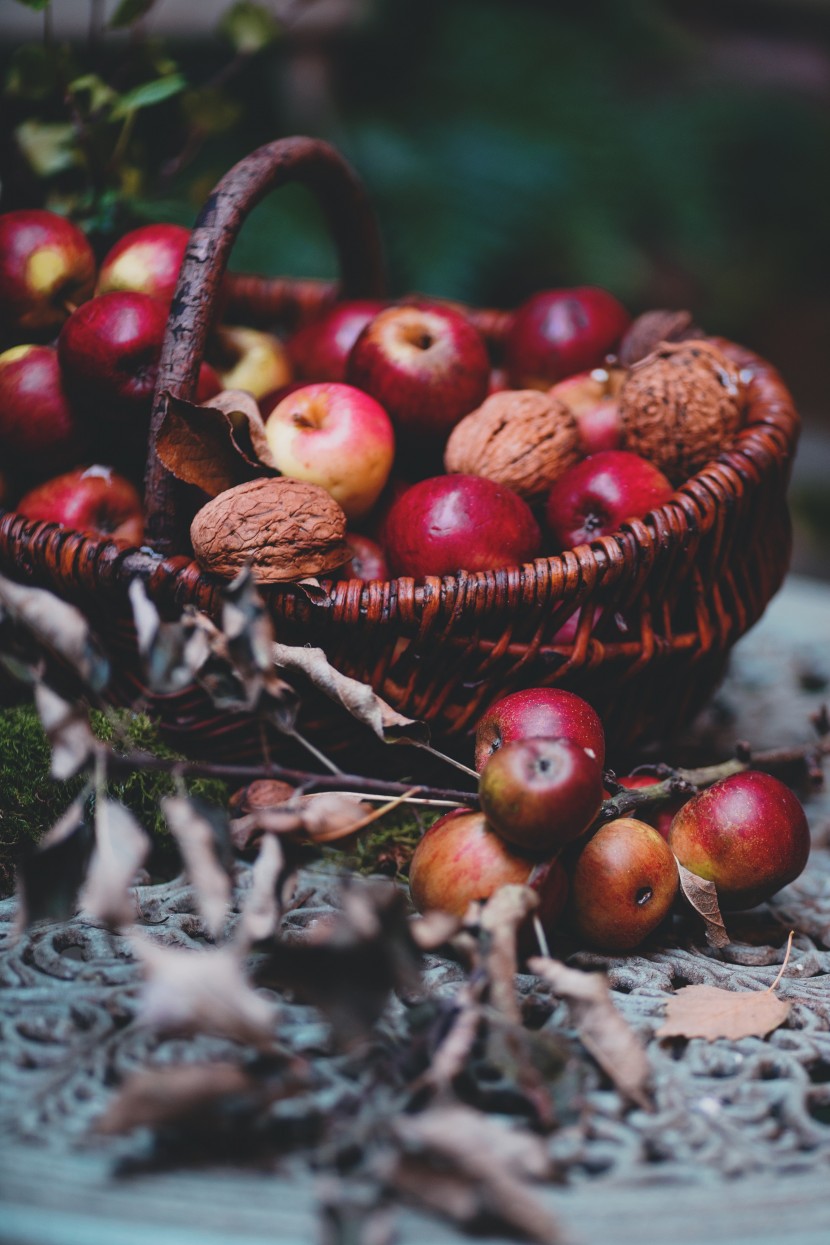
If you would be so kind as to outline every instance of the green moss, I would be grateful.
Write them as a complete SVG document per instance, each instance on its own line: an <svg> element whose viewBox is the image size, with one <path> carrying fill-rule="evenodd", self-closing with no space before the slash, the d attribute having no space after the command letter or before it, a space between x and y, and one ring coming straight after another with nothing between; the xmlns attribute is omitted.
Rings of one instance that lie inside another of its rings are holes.
<svg viewBox="0 0 830 1245"><path fill-rule="evenodd" d="M12 889L15 865L27 843L37 842L43 833L54 824L83 786L84 777L57 783L50 775L50 749L34 707L27 704L0 711L0 895ZM124 803L154 838L154 868L172 867L175 856L159 806L159 798L176 790L174 780L164 773L137 771L110 785L110 794ZM113 710L107 713L92 712L91 726L97 737L111 744L116 752L140 750L171 759L177 756L163 742L150 718L144 714L133 714L126 710ZM229 794L225 784L216 780L196 779L185 783L189 792L215 804L225 805Z"/></svg>

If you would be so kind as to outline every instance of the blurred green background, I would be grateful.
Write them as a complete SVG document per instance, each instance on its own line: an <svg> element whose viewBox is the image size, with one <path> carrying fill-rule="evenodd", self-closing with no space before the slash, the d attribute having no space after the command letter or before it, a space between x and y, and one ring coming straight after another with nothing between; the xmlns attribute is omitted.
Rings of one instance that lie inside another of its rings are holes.
<svg viewBox="0 0 830 1245"><path fill-rule="evenodd" d="M231 163L259 143L297 132L333 140L368 184L381 221L393 293L415 290L507 307L545 286L594 283L608 287L636 313L654 306L689 307L706 330L726 334L766 354L784 371L806 419L793 493L798 536L795 569L830 578L830 419L825 395L830 341L830 4L825 0L558 0L278 0L260 5L211 2L196 8L185 0L56 0L44 17L42 0L0 0L7 124L3 126L3 209L43 199L84 218L105 244L108 234L146 217L189 222L212 184ZM79 161L63 152L64 166L36 177L37 141L49 153L49 134L34 132L35 156L21 144L21 124L67 125L66 94L38 81L38 59L29 49L44 31L50 48L72 44L66 76L93 73L122 93L147 77L168 82L170 93L134 116L115 171L106 157L91 199L88 186L94 141ZM250 218L236 250L234 266L273 274L332 275L333 256L305 193L286 189L263 203Z"/></svg>

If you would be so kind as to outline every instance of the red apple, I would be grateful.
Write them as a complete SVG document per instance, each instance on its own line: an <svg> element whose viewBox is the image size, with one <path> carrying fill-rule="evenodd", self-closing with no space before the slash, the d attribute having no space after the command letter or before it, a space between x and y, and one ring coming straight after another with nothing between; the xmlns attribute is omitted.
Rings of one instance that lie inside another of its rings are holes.
<svg viewBox="0 0 830 1245"><path fill-rule="evenodd" d="M571 548L616 531L625 520L642 517L651 510L665 503L673 496L674 488L662 472L647 460L627 451L609 450L585 458L568 469L553 484L546 503L546 521L549 529L559 548Z"/></svg>
<svg viewBox="0 0 830 1245"><path fill-rule="evenodd" d="M480 405L488 393L491 365L483 338L465 316L450 306L420 304L416 306L393 306L381 312L363 329L350 354L347 367L347 380L375 397L388 412L397 430L409 445L442 444L452 427L465 415Z"/></svg>
<svg viewBox="0 0 830 1245"><path fill-rule="evenodd" d="M543 291L533 296L515 311L505 339L505 365L514 388L547 388L553 382L573 374L601 366L606 356L616 344L630 323L630 315L614 296L596 286Z"/></svg>
<svg viewBox="0 0 830 1245"><path fill-rule="evenodd" d="M322 381L297 390L281 401L266 419L265 434L274 464L283 475L321 485L336 499L350 520L358 519L369 512L386 484L393 462L395 450L394 433L388 415L372 397L353 386Z"/></svg>
<svg viewBox="0 0 830 1245"><path fill-rule="evenodd" d="M58 339L58 353L63 374L72 399L83 405L87 416L101 422L148 413L154 388L159 357L167 322L167 310L161 302L145 294L125 291L102 294L79 307L65 323Z"/></svg>
<svg viewBox="0 0 830 1245"><path fill-rule="evenodd" d="M429 575L455 574L460 568L469 571L488 570L529 561L538 555L541 539L538 526L527 504L510 489L479 476L456 474L428 478L412 486L390 508L383 527L383 537L392 574L419 578Z"/></svg>
<svg viewBox="0 0 830 1245"><path fill-rule="evenodd" d="M563 689L542 687L527 689L510 694L493 703L480 718L476 731L475 750L475 767L480 773L490 756L504 745L515 740L534 738L563 738L573 741L588 752L602 770L605 760L605 738L601 720L591 705L579 696Z"/></svg>
<svg viewBox="0 0 830 1245"><path fill-rule="evenodd" d="M577 743L563 738L524 738L509 742L490 755L481 772L479 791L481 809L489 823L505 841L520 850L547 856L552 856L585 831L597 815L603 798L602 771L596 759Z"/></svg>
<svg viewBox="0 0 830 1245"><path fill-rule="evenodd" d="M355 300L338 303L294 333L287 343L287 349L296 375L306 381L324 381L345 382L348 357L357 338L368 323L385 308L379 300Z"/></svg>
<svg viewBox="0 0 830 1245"><path fill-rule="evenodd" d="M141 227L126 234L108 252L101 265L96 290L97 294L118 290L142 292L169 304L174 294L181 265L190 235L189 229L172 224L158 223Z"/></svg>
<svg viewBox="0 0 830 1245"><path fill-rule="evenodd" d="M677 797L651 809L646 808L637 810L637 818L655 827L664 839L668 839L669 831L674 817L689 797ZM627 789L643 789L659 783L660 779L647 775L628 775L617 779L620 785Z"/></svg>
<svg viewBox="0 0 830 1245"><path fill-rule="evenodd" d="M291 368L285 348L280 340L272 334L250 328L237 326L222 326L214 334L209 347L210 362L219 375L223 388L245 390L258 399L271 391L280 389L292 381Z"/></svg>
<svg viewBox="0 0 830 1245"><path fill-rule="evenodd" d="M67 528L115 538L136 546L142 543L144 518L141 498L132 483L108 467L96 465L84 469L79 468L44 482L20 499L17 509L29 519L56 522Z"/></svg>
<svg viewBox="0 0 830 1245"><path fill-rule="evenodd" d="M617 397L625 376L624 369L597 368L589 372L582 372L558 382L550 389L550 393L566 404L573 412L577 420L580 442L583 454L588 455L619 448L622 442L622 431Z"/></svg>
<svg viewBox="0 0 830 1245"><path fill-rule="evenodd" d="M73 307L91 296L95 278L95 260L91 246L82 231L65 218L47 210L15 210L0 215L0 318L5 326L13 331L36 335L57 330L66 319Z"/></svg>
<svg viewBox="0 0 830 1245"><path fill-rule="evenodd" d="M770 775L750 770L732 776L712 786L684 804L673 820L668 839L669 846L685 868L715 884L721 908L728 910L749 908L761 903L800 875L807 862L810 846L810 835L805 813L798 799L788 787Z"/></svg>
<svg viewBox="0 0 830 1245"><path fill-rule="evenodd" d="M490 828L482 812L454 810L431 825L417 847L410 865L409 880L413 903L420 912L442 910L463 917L471 903L487 899L505 884L528 884L534 868L534 861L514 851ZM538 889L540 904L538 915L546 932L552 930L560 920L567 897L567 878L559 861L551 861L549 867L540 870Z"/></svg>
<svg viewBox="0 0 830 1245"><path fill-rule="evenodd" d="M385 581L390 578L388 564L383 550L378 543L362 533L346 532L346 542L353 551L352 559L340 570L339 577L343 579L358 579L364 582Z"/></svg>
<svg viewBox="0 0 830 1245"><path fill-rule="evenodd" d="M664 840L653 827L632 818L623 818L605 824L585 844L572 868L568 918L576 933L590 945L604 951L619 952L633 949L658 927L670 912L678 890L678 873L674 856Z"/></svg>
<svg viewBox="0 0 830 1245"><path fill-rule="evenodd" d="M74 413L65 394L56 349L46 345L22 345L7 350L0 357L0 444L7 461L13 460L15 469L25 477L42 479L75 464L83 453L83 439Z"/></svg>

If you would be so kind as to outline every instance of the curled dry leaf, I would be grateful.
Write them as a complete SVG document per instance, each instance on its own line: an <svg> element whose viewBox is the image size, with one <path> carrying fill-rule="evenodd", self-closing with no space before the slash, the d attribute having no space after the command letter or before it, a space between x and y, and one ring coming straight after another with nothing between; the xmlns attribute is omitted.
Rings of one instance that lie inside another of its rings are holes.
<svg viewBox="0 0 830 1245"><path fill-rule="evenodd" d="M677 863L681 890L685 898L695 911L700 915L704 922L706 940L713 948L720 948L729 944L730 940L720 909L715 884L696 875L681 864L678 859Z"/></svg>
<svg viewBox="0 0 830 1245"><path fill-rule="evenodd" d="M35 702L38 713L52 750L50 772L57 781L64 781L74 776L86 765L95 750L96 742L89 726L88 713L82 705L68 703L43 683L38 683L35 688Z"/></svg>
<svg viewBox="0 0 830 1245"><path fill-rule="evenodd" d="M185 1033L205 1033L226 1037L265 1050L273 1048L277 1014L275 1008L251 987L245 978L239 952L232 946L199 950L162 946L134 930L130 940L133 952L142 964L146 980L139 1016L142 1023L162 1031Z"/></svg>
<svg viewBox="0 0 830 1245"><path fill-rule="evenodd" d="M788 1017L791 1007L790 1003L780 999L771 990L757 991L735 991L704 985L692 985L681 988L668 1002L665 1022L657 1031L656 1037L704 1038L711 1041L721 1038L737 1039L750 1036L763 1036L780 1026Z"/></svg>
<svg viewBox="0 0 830 1245"><path fill-rule="evenodd" d="M219 810L187 797L173 796L161 798L160 804L163 814L180 850L188 876L194 888L198 910L211 937L218 938L224 929L229 909L232 889L232 855L230 851L230 839L224 814Z"/></svg>
<svg viewBox="0 0 830 1245"><path fill-rule="evenodd" d="M0 621L7 616L31 635L40 646L66 664L94 691L99 692L108 684L110 670L109 662L87 621L78 609L46 590L19 585L0 575Z"/></svg>
<svg viewBox="0 0 830 1245"><path fill-rule="evenodd" d="M250 394L239 390L225 390L200 406L168 394L156 446L159 459L170 473L183 482L197 487L212 497L232 487L275 469L264 434L264 423L257 403Z"/></svg>
<svg viewBox="0 0 830 1245"><path fill-rule="evenodd" d="M242 955L255 943L273 937L277 932L282 913L278 887L285 863L284 855L277 839L271 835L262 840L257 858L251 872L250 886L244 898L239 921L234 936L234 943Z"/></svg>
<svg viewBox="0 0 830 1245"><path fill-rule="evenodd" d="M118 1135L128 1133L138 1128L161 1128L171 1124L195 1124L210 1118L214 1109L222 1100L258 1091L258 1085L243 1067L227 1062L180 1065L143 1070L130 1076L95 1125L95 1131L104 1135Z"/></svg>
<svg viewBox="0 0 830 1245"><path fill-rule="evenodd" d="M150 690L158 694L170 694L191 685L210 656L209 637L196 621L200 616L191 607L187 607L179 620L172 622L162 621L155 604L151 601L141 580L136 579L130 583L129 594L139 651L144 664L145 677Z"/></svg>
<svg viewBox="0 0 830 1245"><path fill-rule="evenodd" d="M124 925L134 919L136 906L129 890L137 872L147 858L150 848L149 837L129 810L116 800L98 798L96 802L95 817L95 847L84 884L79 897L80 906L90 916L112 927Z"/></svg>
<svg viewBox="0 0 830 1245"><path fill-rule="evenodd" d="M249 565L257 582L265 583L288 582L333 571L350 560L353 552L345 540L346 518L341 508L326 490L315 484L283 477L255 479L222 492L199 510L192 521L190 533L195 556L204 570L231 579Z"/></svg>
<svg viewBox="0 0 830 1245"><path fill-rule="evenodd" d="M519 928L528 915L539 906L538 894L528 886L508 885L500 888L483 906L479 920L480 928L487 936L484 951L484 961L490 984L490 1002L510 1023L519 1024L521 1019L515 988L515 976L517 969L517 940Z"/></svg>
<svg viewBox="0 0 830 1245"><path fill-rule="evenodd" d="M566 1000L582 1043L620 1092L633 1102L648 1110L651 1106L647 1090L650 1074L650 1067L646 1052L633 1031L615 1006L605 976L597 973L587 973L572 969L548 957L537 957L529 961L529 969L549 983L556 995Z"/></svg>
<svg viewBox="0 0 830 1245"><path fill-rule="evenodd" d="M231 839L236 849L243 852L248 849L263 835L278 835L305 836L317 843L329 843L349 836L364 825L368 816L375 814L373 808L352 792L325 792L306 796L296 796L278 805L253 809L249 812L233 819L230 824Z"/></svg>
<svg viewBox="0 0 830 1245"><path fill-rule="evenodd" d="M275 642L273 646L273 658L279 668L303 675L320 691L343 706L352 716L371 729L376 736L386 743L408 742L429 743L429 729L425 723L401 715L373 691L369 685L341 673L331 665L322 649L289 646Z"/></svg>
<svg viewBox="0 0 830 1245"><path fill-rule="evenodd" d="M414 1116L399 1115L390 1127L399 1152L387 1160L385 1178L390 1188L430 1210L449 1216L465 1226L492 1229L496 1225L542 1245L555 1245L563 1239L558 1224L533 1187L531 1181L544 1179L549 1173L550 1164L543 1141L525 1132L518 1132L472 1109L460 1107L435 1107Z"/></svg>

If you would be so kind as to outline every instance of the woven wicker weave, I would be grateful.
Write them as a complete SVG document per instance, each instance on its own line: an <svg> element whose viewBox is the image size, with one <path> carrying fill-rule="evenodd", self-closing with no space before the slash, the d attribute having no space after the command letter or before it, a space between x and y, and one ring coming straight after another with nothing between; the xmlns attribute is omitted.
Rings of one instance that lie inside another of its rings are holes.
<svg viewBox="0 0 830 1245"><path fill-rule="evenodd" d="M800 424L789 393L772 366L739 346L717 342L746 371L748 400L745 424L731 445L679 489L670 502L611 536L524 566L413 581L327 583L319 596L293 585L267 591L281 640L321 645L339 669L368 681L403 712L428 720L439 734L469 731L484 705L522 686L557 684L578 692L594 704L605 721L612 761L644 738L662 739L691 717L716 687L732 644L756 621L783 580L790 552L790 527L785 495ZM288 181L302 181L319 199L340 257L342 297L377 297L382 291L380 250L374 218L359 183L343 160L325 143L291 138L261 148L227 173L208 200L191 235L165 339L154 406L146 480L150 552L132 550L10 513L0 513L0 570L51 589L85 607L118 658L117 694L127 702L142 694L125 588L138 575L163 610L172 614L188 602L216 614L223 584L201 572L188 554L187 531L197 499L165 472L152 449L168 391L190 399L220 291L236 317L300 324L334 296L333 288L318 282L234 278L221 285L231 247L244 217L267 191ZM219 753L228 758L259 754L260 739L252 723L217 714L197 689L176 697L148 698L174 743L190 752ZM309 699L304 722L324 744L344 739L344 718L327 703ZM470 313L491 342L502 337L508 320L503 312ZM576 638L566 644L555 638L566 618L580 610Z"/></svg>

